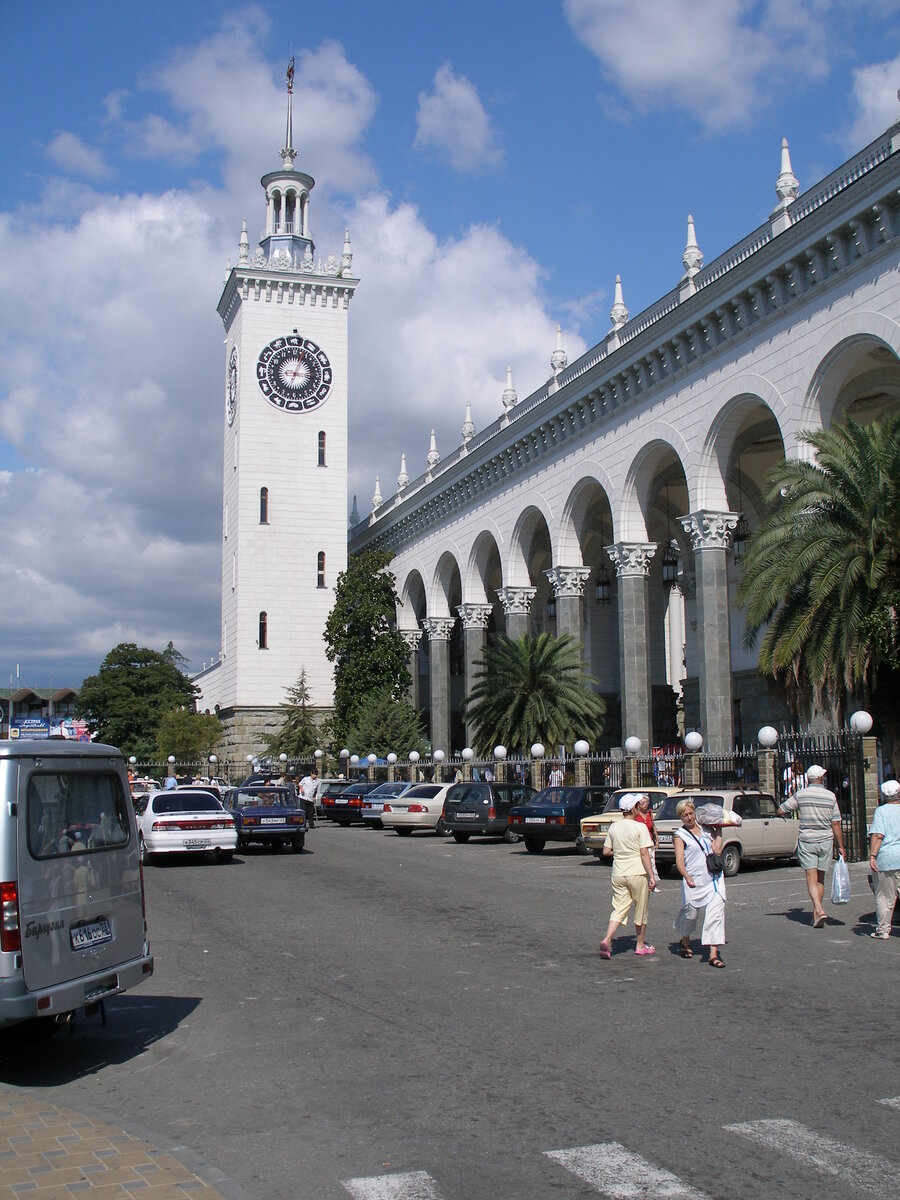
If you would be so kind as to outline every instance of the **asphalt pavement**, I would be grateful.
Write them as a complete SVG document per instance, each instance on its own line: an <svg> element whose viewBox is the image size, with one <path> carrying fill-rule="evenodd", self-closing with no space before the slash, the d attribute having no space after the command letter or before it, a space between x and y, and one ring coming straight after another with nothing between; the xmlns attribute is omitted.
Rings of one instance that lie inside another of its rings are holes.
<svg viewBox="0 0 900 1200"><path fill-rule="evenodd" d="M15 1151L36 1105L44 1122L93 1120L145 1165L128 1192L99 1191L103 1154L52 1194L47 1170L13 1177L11 1156L0 1155L0 1196L107 1197L202 1194L261 1200L533 1200L582 1197L743 1200L789 1193L794 1200L900 1197L900 1079L893 1031L900 925L889 942L872 941L873 904L862 864L851 866L852 896L821 931L812 929L802 872L794 866L755 866L728 882L728 941L723 972L679 957L672 924L681 889L672 877L652 901L649 936L657 955L639 959L626 931L608 963L596 954L610 908L609 867L561 846L536 856L498 841L455 842L325 825L311 832L302 856L250 850L228 865L189 861L146 870L147 905L157 972L145 985L107 1005L108 1024L89 1019L44 1044L4 1038L0 1054L0 1131ZM69 1128L67 1142L51 1129L54 1170L77 1147ZM175 1173L165 1180L153 1177L154 1162Z"/></svg>

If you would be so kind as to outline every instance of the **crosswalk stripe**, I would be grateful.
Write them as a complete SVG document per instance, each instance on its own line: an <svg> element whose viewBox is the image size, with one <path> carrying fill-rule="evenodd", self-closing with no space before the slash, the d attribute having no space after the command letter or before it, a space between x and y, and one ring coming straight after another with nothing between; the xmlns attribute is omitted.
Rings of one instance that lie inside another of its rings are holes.
<svg viewBox="0 0 900 1200"><path fill-rule="evenodd" d="M543 1152L550 1158L612 1200L704 1200L708 1200L705 1194L685 1184L675 1176L655 1166L617 1142L612 1142L562 1150Z"/></svg>
<svg viewBox="0 0 900 1200"><path fill-rule="evenodd" d="M426 1171L416 1171L407 1173L368 1177L363 1177L342 1181L342 1186L356 1200L441 1200L435 1181Z"/></svg>
<svg viewBox="0 0 900 1200"><path fill-rule="evenodd" d="M897 1097L887 1098L879 1100L878 1103L884 1106L900 1109L900 1096Z"/></svg>
<svg viewBox="0 0 900 1200"><path fill-rule="evenodd" d="M759 1145L774 1149L815 1170L835 1177L855 1187L881 1197L900 1195L900 1170L889 1161L871 1152L864 1152L839 1141L821 1135L799 1123L788 1119L765 1119L757 1121L723 1126L727 1132L736 1133Z"/></svg>

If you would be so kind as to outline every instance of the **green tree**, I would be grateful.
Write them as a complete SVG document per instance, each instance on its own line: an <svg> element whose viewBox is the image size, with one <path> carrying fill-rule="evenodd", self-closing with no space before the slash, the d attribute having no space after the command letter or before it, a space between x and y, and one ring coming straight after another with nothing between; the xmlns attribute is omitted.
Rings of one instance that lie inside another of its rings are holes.
<svg viewBox="0 0 900 1200"><path fill-rule="evenodd" d="M173 649L161 653L129 643L120 643L108 653L96 675L88 676L83 682L76 701L76 714L85 719L97 738L145 761L152 759L156 748L156 736L163 715L175 707L186 706L193 710L198 689L181 671L170 655L179 653Z"/></svg>
<svg viewBox="0 0 900 1200"><path fill-rule="evenodd" d="M333 736L338 741L346 740L357 711L367 697L376 693L386 693L395 700L403 700L410 683L407 646L395 627L396 602L395 577L387 569L392 559L389 551L369 550L350 559L347 570L338 575L335 592L335 603L326 623L324 636L327 656L334 664L334 709Z"/></svg>
<svg viewBox="0 0 900 1200"><path fill-rule="evenodd" d="M476 665L475 682L467 701L467 717L474 725L476 748L487 754L495 744L502 744L513 750L525 750L536 741L551 747L561 744L571 745L581 737L595 742L602 732L605 702L590 688L596 681L586 673L577 643L569 634L558 637L546 632L534 637L529 634L513 640L502 635L494 644L487 645Z"/></svg>
<svg viewBox="0 0 900 1200"><path fill-rule="evenodd" d="M279 707L284 720L277 733L263 738L271 755L286 754L289 760L297 760L311 758L313 752L323 741L326 735L316 724L309 710L309 692L305 668L296 683L287 689L287 700Z"/></svg>
<svg viewBox="0 0 900 1200"><path fill-rule="evenodd" d="M892 675L897 671L900 640L897 599L900 588L900 414L894 412L867 426L849 418L827 430L802 433L801 440L815 450L815 461L782 461L771 471L767 482L768 511L755 535L751 538L735 602L746 610L746 643L752 647L763 630L759 653L759 670L839 712L847 692L861 694L871 704L879 673Z"/></svg>
<svg viewBox="0 0 900 1200"><path fill-rule="evenodd" d="M218 717L210 714L200 714L188 708L173 708L162 716L156 735L156 746L158 761L162 761L170 754L174 755L177 761L183 763L205 762L217 746L221 738L223 727Z"/></svg>
<svg viewBox="0 0 900 1200"><path fill-rule="evenodd" d="M426 747L422 736L418 714L406 700L394 700L388 692L370 693L356 711L353 722L348 731L347 744L362 756L372 752L381 757L392 751L404 758L412 749L424 754Z"/></svg>

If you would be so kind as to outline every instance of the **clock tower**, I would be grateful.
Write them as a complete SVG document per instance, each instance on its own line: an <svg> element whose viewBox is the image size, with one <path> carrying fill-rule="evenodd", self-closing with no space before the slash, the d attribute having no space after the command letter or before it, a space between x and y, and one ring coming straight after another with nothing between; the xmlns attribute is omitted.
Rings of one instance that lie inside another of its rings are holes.
<svg viewBox="0 0 900 1200"><path fill-rule="evenodd" d="M265 196L265 227L255 252L251 255L246 220L241 233L237 266L230 270L217 308L225 327L224 436L222 556L222 622L219 660L194 678L201 690L197 708L219 713L226 726L225 744L229 758L259 751L261 734L276 731L287 689L305 672L312 707L327 710L333 705L333 676L322 635L334 601L334 583L347 564L348 312L358 280L353 276L349 234L345 234L342 255L317 259L309 222L309 205L314 179L293 166L297 153L292 144L293 59L287 74L288 102L286 137L281 166L261 177Z"/></svg>

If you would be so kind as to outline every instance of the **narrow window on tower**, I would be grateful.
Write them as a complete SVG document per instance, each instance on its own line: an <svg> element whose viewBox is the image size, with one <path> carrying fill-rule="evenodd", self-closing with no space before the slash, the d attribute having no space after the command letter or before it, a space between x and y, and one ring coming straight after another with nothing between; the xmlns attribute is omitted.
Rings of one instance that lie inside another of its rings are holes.
<svg viewBox="0 0 900 1200"><path fill-rule="evenodd" d="M260 488L260 513L259 520L260 524L269 524L268 515L269 506L268 504L269 496L267 487Z"/></svg>
<svg viewBox="0 0 900 1200"><path fill-rule="evenodd" d="M318 433L318 466L322 467L326 466L326 434L323 430Z"/></svg>
<svg viewBox="0 0 900 1200"><path fill-rule="evenodd" d="M260 649L268 649L267 638L267 614L264 610L259 613L258 636L258 645Z"/></svg>
<svg viewBox="0 0 900 1200"><path fill-rule="evenodd" d="M326 588L325 575L325 552L319 551L317 558L317 588Z"/></svg>
<svg viewBox="0 0 900 1200"><path fill-rule="evenodd" d="M224 534L224 539L227 540L228 536L228 527L229 507L226 501L224 508L223 530Z"/></svg>

